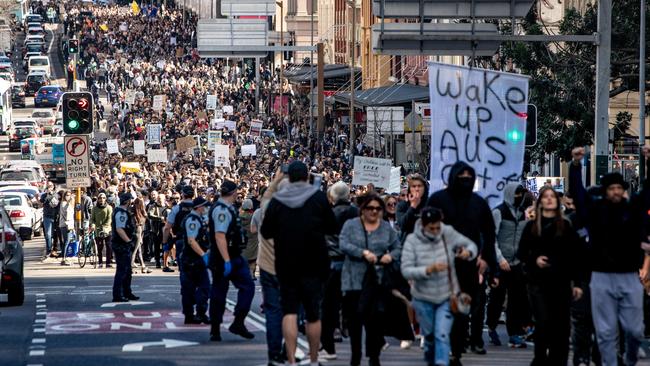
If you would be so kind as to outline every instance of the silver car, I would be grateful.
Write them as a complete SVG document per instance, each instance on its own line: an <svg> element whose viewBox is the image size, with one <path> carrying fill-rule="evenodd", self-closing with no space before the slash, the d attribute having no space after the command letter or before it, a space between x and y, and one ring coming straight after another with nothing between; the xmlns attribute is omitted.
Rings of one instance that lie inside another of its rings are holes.
<svg viewBox="0 0 650 366"><path fill-rule="evenodd" d="M19 306L23 304L25 295L24 288L24 263L23 242L18 233L13 227L6 211L0 206L0 225L4 228L0 234L0 302L7 302L11 305L15 306Z"/></svg>

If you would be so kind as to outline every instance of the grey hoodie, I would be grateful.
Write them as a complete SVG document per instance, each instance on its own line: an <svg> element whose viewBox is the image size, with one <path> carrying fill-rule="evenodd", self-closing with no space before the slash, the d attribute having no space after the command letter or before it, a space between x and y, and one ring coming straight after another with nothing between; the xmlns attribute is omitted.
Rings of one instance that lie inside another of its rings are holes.
<svg viewBox="0 0 650 366"><path fill-rule="evenodd" d="M274 198L286 206L292 209L302 207L308 199L316 193L320 189L304 181L298 181L300 182L289 183L273 195Z"/></svg>
<svg viewBox="0 0 650 366"><path fill-rule="evenodd" d="M452 226L442 224L442 239L436 242L424 235L421 220L417 220L413 233L408 235L402 249L401 264L401 270L404 277L410 280L414 280L411 290L413 298L439 304L449 299L451 292L449 285L449 275L447 270L426 274L426 268L435 263L448 263L450 267L454 293L460 292L460 288L457 280L454 262L456 248L466 248L471 254L469 261L477 256L477 246L469 239L455 230ZM445 254L443 239L446 244L448 254Z"/></svg>

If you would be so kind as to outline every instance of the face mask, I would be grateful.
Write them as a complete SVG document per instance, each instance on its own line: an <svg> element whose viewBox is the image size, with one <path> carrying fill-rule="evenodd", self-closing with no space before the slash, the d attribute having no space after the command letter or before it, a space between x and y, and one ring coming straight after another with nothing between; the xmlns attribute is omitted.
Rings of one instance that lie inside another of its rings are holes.
<svg viewBox="0 0 650 366"><path fill-rule="evenodd" d="M425 237L430 240L436 243L440 241L442 236L441 234L436 235L432 234L427 231L423 229L422 232Z"/></svg>
<svg viewBox="0 0 650 366"><path fill-rule="evenodd" d="M473 189L474 183L474 179L471 177L458 177L457 180L458 185L462 190L467 192L467 191L471 192Z"/></svg>
<svg viewBox="0 0 650 366"><path fill-rule="evenodd" d="M573 213L574 211L574 209L565 208L564 213L565 215L569 215Z"/></svg>
<svg viewBox="0 0 650 366"><path fill-rule="evenodd" d="M514 198L514 207L520 207L522 202L523 202L523 196L519 196Z"/></svg>

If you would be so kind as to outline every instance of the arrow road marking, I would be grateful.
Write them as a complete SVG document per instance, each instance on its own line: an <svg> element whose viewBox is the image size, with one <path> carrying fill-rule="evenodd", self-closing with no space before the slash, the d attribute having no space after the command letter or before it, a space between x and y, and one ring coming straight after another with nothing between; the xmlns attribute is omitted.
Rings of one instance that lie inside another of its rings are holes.
<svg viewBox="0 0 650 366"><path fill-rule="evenodd" d="M131 301L127 302L111 302L102 304L101 307L104 308L115 307L121 305L129 305L133 306L142 305L148 305L153 304L153 302L141 301Z"/></svg>
<svg viewBox="0 0 650 366"><path fill-rule="evenodd" d="M144 347L153 346L163 346L166 348L174 348L188 346L198 345L198 342L191 342L179 340L169 339L162 339L162 341L146 342L126 344L122 348L123 352L142 352Z"/></svg>

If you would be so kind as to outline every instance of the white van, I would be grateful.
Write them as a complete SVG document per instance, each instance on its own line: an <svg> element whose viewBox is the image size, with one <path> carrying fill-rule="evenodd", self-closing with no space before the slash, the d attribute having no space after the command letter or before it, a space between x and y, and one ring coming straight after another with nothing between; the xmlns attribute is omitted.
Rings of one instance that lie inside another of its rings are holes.
<svg viewBox="0 0 650 366"><path fill-rule="evenodd" d="M44 71L49 77L51 74L50 61L48 56L31 56L28 61L28 73L32 73L33 71L40 70Z"/></svg>

